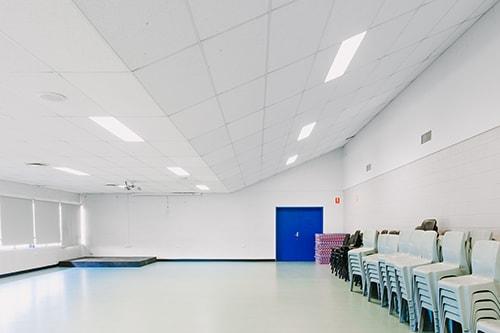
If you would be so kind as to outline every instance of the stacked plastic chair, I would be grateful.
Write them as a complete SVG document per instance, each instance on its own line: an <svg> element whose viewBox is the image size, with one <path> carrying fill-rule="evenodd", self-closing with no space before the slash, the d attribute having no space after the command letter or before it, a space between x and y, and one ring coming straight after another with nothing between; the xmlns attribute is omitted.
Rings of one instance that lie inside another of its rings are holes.
<svg viewBox="0 0 500 333"><path fill-rule="evenodd" d="M350 238L355 236L349 234L345 234L344 238L340 247L332 249L330 257L330 262L331 272L337 276L339 275L340 265L340 252L342 248L345 248L349 246ZM359 231L358 234L359 236Z"/></svg>
<svg viewBox="0 0 500 333"><path fill-rule="evenodd" d="M463 332L475 332L476 321L486 318L494 318L500 314L500 306L498 298L498 288L500 285L500 243L496 241L484 240L476 242L473 248L472 255L472 274L456 277L447 278L443 279L438 282L438 290L440 310L440 320L443 332L447 332L447 321L450 320L460 324Z"/></svg>
<svg viewBox="0 0 500 333"><path fill-rule="evenodd" d="M365 271L365 275L367 284L367 289L368 301L371 301L372 291L372 285L375 284L377 289L379 299L382 306L386 304L387 300L386 294L387 287L387 283L384 260L387 255L392 255L398 251L399 241L399 235L395 234L381 234L378 238L378 242L377 247L378 253L363 257L363 263Z"/></svg>
<svg viewBox="0 0 500 333"><path fill-rule="evenodd" d="M333 258L335 265L335 274L340 278L346 281L349 279L348 264L348 251L352 249L357 248L361 245L362 239L361 233L359 230L350 236L350 237L346 246L343 246L339 249L335 250L333 254Z"/></svg>
<svg viewBox="0 0 500 333"><path fill-rule="evenodd" d="M362 261L362 257L375 253L377 250L376 246L377 246L378 231L374 230L368 230L363 233L363 246L359 248L350 250L348 253L348 262L349 272L350 286L350 290L353 291L354 281L354 276L360 277L361 281L361 287L364 295L366 292L365 274Z"/></svg>
<svg viewBox="0 0 500 333"><path fill-rule="evenodd" d="M442 240L442 250L443 262L418 267L413 270L417 316L417 320L420 332L424 326L424 311L428 310L432 312L435 333L441 332L439 317L438 286L438 281L445 277L458 276L470 273L467 258L466 248L468 241L468 233L460 231L447 231Z"/></svg>
<svg viewBox="0 0 500 333"><path fill-rule="evenodd" d="M500 333L500 320L494 319L482 319L477 322L477 327L476 332L479 333Z"/></svg>
<svg viewBox="0 0 500 333"><path fill-rule="evenodd" d="M414 299L413 284L413 280L412 276L414 268L424 265L427 265L438 261L437 240L437 233L434 231L415 230L412 235L410 246L410 255L406 257L390 258L386 261L389 281L391 287L396 289L398 300L400 321L403 322L407 319L412 330L416 332L417 326L417 322ZM408 306L405 309L404 305ZM406 313L409 316L406 318Z"/></svg>

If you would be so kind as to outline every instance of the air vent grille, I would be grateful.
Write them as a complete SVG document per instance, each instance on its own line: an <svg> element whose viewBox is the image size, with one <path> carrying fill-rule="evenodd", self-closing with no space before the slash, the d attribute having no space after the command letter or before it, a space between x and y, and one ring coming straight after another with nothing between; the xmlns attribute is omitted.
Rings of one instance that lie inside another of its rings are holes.
<svg viewBox="0 0 500 333"><path fill-rule="evenodd" d="M432 140L432 131L429 131L421 135L421 144L424 144Z"/></svg>

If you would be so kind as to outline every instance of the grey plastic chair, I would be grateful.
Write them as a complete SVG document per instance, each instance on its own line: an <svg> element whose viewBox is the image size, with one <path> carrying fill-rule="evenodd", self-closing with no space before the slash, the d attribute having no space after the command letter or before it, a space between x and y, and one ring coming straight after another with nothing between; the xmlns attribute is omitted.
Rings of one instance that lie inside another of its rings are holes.
<svg viewBox="0 0 500 333"><path fill-rule="evenodd" d="M387 265L390 278L399 290L398 297L399 295L398 304L401 304L399 315L401 323L405 320L406 310L402 305L406 304L409 324L412 330L416 332L417 326L416 309L415 309L413 285L413 269L417 267L437 262L438 258L437 243L437 233L434 231L429 231L415 230L412 236L412 240L410 244L410 256L401 258L388 260ZM407 303L402 303L404 299Z"/></svg>
<svg viewBox="0 0 500 333"><path fill-rule="evenodd" d="M440 319L442 332L447 332L446 324L448 320L452 320L461 324L463 332L474 332L476 320L480 317L485 317L483 313L479 313L478 310L490 312L500 312L500 303L498 299L498 293L500 282L500 243L496 241L480 240L475 243L472 253L472 273L473 274L443 279L438 282L438 290L440 310ZM486 309L483 305L487 305Z"/></svg>
<svg viewBox="0 0 500 333"><path fill-rule="evenodd" d="M363 266L362 257L375 253L377 252L377 247L378 231L374 230L368 230L363 232L363 246L355 249L349 250L348 255L348 261L350 284L350 290L353 291L354 281L354 276L358 276L361 278L362 290L364 296L366 293L366 286L364 270Z"/></svg>
<svg viewBox="0 0 500 333"><path fill-rule="evenodd" d="M443 262L418 267L413 270L413 281L414 285L418 328L421 333L424 325L423 319L425 310L431 311L433 315L434 327L435 333L439 333L441 330L439 318L438 285L438 281L446 277L463 275L469 273L466 250L468 237L468 233L459 231L448 231L442 239L442 250Z"/></svg>

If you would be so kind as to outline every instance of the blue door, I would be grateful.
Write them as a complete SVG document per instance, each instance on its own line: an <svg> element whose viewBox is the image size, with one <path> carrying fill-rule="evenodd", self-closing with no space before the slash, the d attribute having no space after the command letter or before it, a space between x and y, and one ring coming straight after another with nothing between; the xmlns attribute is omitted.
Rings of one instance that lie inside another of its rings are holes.
<svg viewBox="0 0 500 333"><path fill-rule="evenodd" d="M279 261L314 261L315 247L315 233L323 233L323 207L276 207L276 259Z"/></svg>

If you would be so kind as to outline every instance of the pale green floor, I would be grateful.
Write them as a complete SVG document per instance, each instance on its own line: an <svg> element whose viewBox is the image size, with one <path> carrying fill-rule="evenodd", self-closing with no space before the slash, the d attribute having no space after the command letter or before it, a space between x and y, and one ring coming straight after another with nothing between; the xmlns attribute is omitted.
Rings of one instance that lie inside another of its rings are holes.
<svg viewBox="0 0 500 333"><path fill-rule="evenodd" d="M283 263L161 262L141 268L69 269L52 269L0 279L0 333L31 333L116 332L223 333L252 333L366 332L375 333L408 332L408 326L399 323L398 319L387 314L387 309L369 303L360 294L348 292L348 284L333 277L328 267L307 263Z"/></svg>

